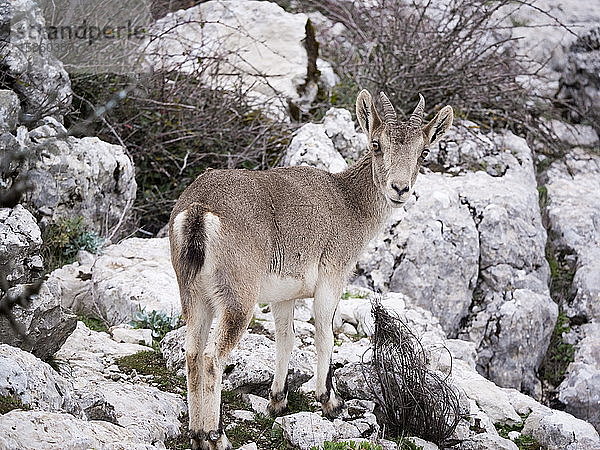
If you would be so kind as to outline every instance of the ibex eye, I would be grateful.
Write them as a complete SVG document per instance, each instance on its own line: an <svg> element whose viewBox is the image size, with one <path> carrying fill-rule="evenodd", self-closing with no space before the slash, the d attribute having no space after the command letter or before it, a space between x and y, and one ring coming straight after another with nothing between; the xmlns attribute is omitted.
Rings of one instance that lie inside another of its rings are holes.
<svg viewBox="0 0 600 450"><path fill-rule="evenodd" d="M374 152L378 152L380 150L380 146L378 141L374 140L373 140L371 144Z"/></svg>

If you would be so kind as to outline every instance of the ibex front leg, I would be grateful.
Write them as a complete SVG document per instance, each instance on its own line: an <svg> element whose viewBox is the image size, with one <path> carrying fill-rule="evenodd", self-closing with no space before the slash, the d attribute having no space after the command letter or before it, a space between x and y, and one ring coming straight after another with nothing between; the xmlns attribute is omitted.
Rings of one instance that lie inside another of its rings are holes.
<svg viewBox="0 0 600 450"><path fill-rule="evenodd" d="M328 279L319 282L316 290L314 299L313 312L315 320L315 343L317 354L316 392L316 398L321 402L322 406L323 414L328 417L335 417L340 413L343 406L343 402L337 398L333 388L331 366L331 358L334 342L334 338L332 326L333 319L343 288L343 281L335 279Z"/></svg>
<svg viewBox="0 0 600 450"><path fill-rule="evenodd" d="M271 307L275 323L276 357L276 369L270 392L270 402L268 408L269 412L272 416L276 416L282 413L287 407L288 386L287 382L288 368L292 350L294 343L294 336L293 319L295 300L272 303Z"/></svg>

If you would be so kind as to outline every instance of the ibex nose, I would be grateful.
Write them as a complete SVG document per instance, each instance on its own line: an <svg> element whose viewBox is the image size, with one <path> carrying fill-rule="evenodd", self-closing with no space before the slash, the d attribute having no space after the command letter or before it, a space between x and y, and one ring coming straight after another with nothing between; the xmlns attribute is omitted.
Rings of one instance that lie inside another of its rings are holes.
<svg viewBox="0 0 600 450"><path fill-rule="evenodd" d="M402 188L398 187L398 185L394 183L391 183L391 187L396 191L399 196L401 196L409 191L409 187L407 186L406 186Z"/></svg>

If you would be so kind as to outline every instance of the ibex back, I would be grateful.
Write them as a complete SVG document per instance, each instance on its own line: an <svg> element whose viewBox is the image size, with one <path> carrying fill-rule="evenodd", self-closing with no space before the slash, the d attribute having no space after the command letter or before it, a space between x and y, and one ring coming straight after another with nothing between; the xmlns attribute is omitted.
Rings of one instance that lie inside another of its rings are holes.
<svg viewBox="0 0 600 450"><path fill-rule="evenodd" d="M184 317L187 323L186 352L190 435L193 448L219 450L232 448L221 427L220 414L222 372L229 353L237 344L248 326L257 302L270 302L276 329L276 369L270 392L269 411L274 415L282 413L287 405L287 372L294 340L293 315L295 298L314 297L315 344L317 353L316 395L326 416L335 416L343 406L332 386L330 364L333 342L332 319L347 279L364 247L380 230L392 208L402 206L409 198L427 147L440 139L453 122L453 111L449 105L441 109L432 121L422 127L424 101L422 97L407 122L398 121L393 106L382 92L383 121L379 116L370 94L364 89L357 97L356 110L361 129L369 136L369 149L361 159L342 173L335 174L309 167L278 168L264 171L234 170L210 170L198 177L182 194L172 212L169 228L173 264L178 280ZM210 332L214 317L217 325Z"/></svg>

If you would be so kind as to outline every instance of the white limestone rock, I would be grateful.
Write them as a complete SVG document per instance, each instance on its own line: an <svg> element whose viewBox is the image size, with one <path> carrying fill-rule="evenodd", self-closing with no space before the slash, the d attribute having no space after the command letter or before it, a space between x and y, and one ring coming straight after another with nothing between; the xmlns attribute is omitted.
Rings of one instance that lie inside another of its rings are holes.
<svg viewBox="0 0 600 450"><path fill-rule="evenodd" d="M562 411L545 409L544 411L540 409L533 412L526 418L522 433L526 435L530 435L540 443L543 447L549 450L596 450L600 449L600 438L597 431L588 423L580 419L578 419Z"/></svg>
<svg viewBox="0 0 600 450"><path fill-rule="evenodd" d="M452 187L447 178L437 174L427 174L418 176L415 188L416 201L395 213L381 236L370 243L358 263L358 281L378 290L400 292L409 297L411 302L432 312L441 322L446 332L451 333L457 329L462 318L467 314L477 277L477 265L479 253L479 243L477 231L467 207L461 203L458 191Z"/></svg>
<svg viewBox="0 0 600 450"><path fill-rule="evenodd" d="M327 135L331 140L336 150L341 154L343 158L355 161L366 151L368 143L368 137L363 133L356 130L350 111L343 108L330 108L326 113L323 119L323 127Z"/></svg>
<svg viewBox="0 0 600 450"><path fill-rule="evenodd" d="M170 250L168 238L157 238L149 239L131 238L105 248L101 255L91 261L77 263L54 272L52 276L59 280L62 290L63 305L81 314L102 318L109 324L114 325L131 322L140 312L150 314L153 310L177 320L181 313L178 285L170 259Z"/></svg>
<svg viewBox="0 0 600 450"><path fill-rule="evenodd" d="M52 53L51 46L44 31L46 24L38 4L30 0L12 0L3 4L0 10L0 21L8 27L4 30L6 37L0 50L0 58L3 62L3 70L13 82L11 86L24 101L23 105L24 121L32 123L41 118L42 114L60 117L70 107L72 94L69 77L62 64Z"/></svg>
<svg viewBox="0 0 600 450"><path fill-rule="evenodd" d="M131 325L125 324L121 324L110 328L110 333L114 341L125 343L130 343L151 346L153 342L152 329L134 329Z"/></svg>
<svg viewBox="0 0 600 450"><path fill-rule="evenodd" d="M148 40L141 46L150 66L154 68L169 68L197 76L207 85L229 89L240 87L248 91L247 95L261 106L268 105L266 112L274 117L283 118L287 113L289 101L304 110L314 99L317 93L318 83L331 84L335 78L330 65L305 49L307 15L287 13L277 3L257 1L212 0L188 9L176 11L159 20L151 27ZM202 69L202 65L209 59L220 59L220 72L216 74ZM314 64L324 74L323 81L316 79L316 74L309 73L309 67Z"/></svg>
<svg viewBox="0 0 600 450"><path fill-rule="evenodd" d="M185 410L183 399L178 395L161 391L154 387L129 381L113 381L109 370L117 358L143 351L148 351L148 347L130 343L118 343L110 338L108 334L89 330L80 321L76 329L56 355L66 363L61 368L61 374L72 382L75 392L80 398L87 398L91 395L97 396L105 406L107 405L116 422L144 442L160 442L178 435L180 431L179 415ZM98 402L90 404L91 412L95 413L98 407Z"/></svg>
<svg viewBox="0 0 600 450"><path fill-rule="evenodd" d="M166 362L167 368L174 370L180 375L185 375L185 339L186 325L175 330L168 332L160 342L160 350Z"/></svg>
<svg viewBox="0 0 600 450"><path fill-rule="evenodd" d="M599 145L599 139L598 134L594 128L588 125L571 124L554 119L548 122L548 125L550 129L558 138L561 141L572 146L591 147Z"/></svg>
<svg viewBox="0 0 600 450"><path fill-rule="evenodd" d="M150 444L140 439L131 431L126 428L104 421L88 421L77 418L69 414L43 411L28 411L14 410L0 417L0 448L11 449L53 450L74 449L88 449L95 448L112 449L151 450L164 448L164 446Z"/></svg>
<svg viewBox="0 0 600 450"><path fill-rule="evenodd" d="M558 398L565 406L566 411L591 423L595 428L600 430L600 323L597 322L581 326L584 338L578 342L573 362L569 365L565 378L558 388L559 394Z"/></svg>
<svg viewBox="0 0 600 450"><path fill-rule="evenodd" d="M12 286L20 282L24 283L32 281L40 275L43 268L43 262L40 253L42 242L41 232L36 220L31 213L20 204L12 208L0 208L0 264L5 265L4 273L8 282Z"/></svg>
<svg viewBox="0 0 600 450"><path fill-rule="evenodd" d="M35 149L35 157L30 158L26 175L34 188L24 195L25 203L41 215L40 223L46 224L66 218L83 217L86 228L104 237L110 236L131 208L136 194L136 186L133 163L123 147L105 142L96 137L86 137L82 138L66 137L66 130L62 130L63 136L57 136L52 127L42 126L38 129L32 130L22 144Z"/></svg>
<svg viewBox="0 0 600 450"><path fill-rule="evenodd" d="M347 168L347 164L342 157L336 150L332 142L321 125L309 123L300 128L295 134L288 148L284 154L282 163L286 166L297 166L302 165L314 167L336 173L343 171Z"/></svg>
<svg viewBox="0 0 600 450"><path fill-rule="evenodd" d="M15 346L31 352L40 358L47 359L57 352L75 328L77 320L75 315L61 305L60 288L54 280L48 280L43 282L37 295L32 296L28 305L24 306L16 305L12 310L17 324L27 337L27 339L15 331L5 316L0 316L0 342ZM9 290L7 295L17 297L25 290L26 285L17 285Z"/></svg>
<svg viewBox="0 0 600 450"><path fill-rule="evenodd" d="M0 132L12 131L16 128L21 110L19 98L13 90L2 89L0 92Z"/></svg>
<svg viewBox="0 0 600 450"><path fill-rule="evenodd" d="M264 335L246 333L239 344L231 353L226 365L228 369L223 377L223 388L230 390L237 389L247 392L267 394L275 372L275 342ZM309 380L313 373L313 368L316 363L316 357L314 353L308 350L295 347L292 352L288 374L288 380L291 390Z"/></svg>
<svg viewBox="0 0 600 450"><path fill-rule="evenodd" d="M306 412L302 412L277 418L276 422L282 429L286 440L296 448L303 450L309 450L315 446L321 446L326 441L330 441L334 438L336 431L333 423L314 413Z"/></svg>
<svg viewBox="0 0 600 450"><path fill-rule="evenodd" d="M62 376L46 363L29 353L5 344L0 344L0 396L14 396L19 398L22 404L32 409L40 409L51 412L65 412L80 416L81 412L71 382Z"/></svg>
<svg viewBox="0 0 600 450"><path fill-rule="evenodd" d="M544 358L558 314L558 307L548 295L544 295L525 289L517 289L503 295L496 293L489 294L483 301L486 306L471 323L467 337L478 346L477 365L479 371L500 386L507 387L514 387L535 396L539 396L542 388L534 374Z"/></svg>

